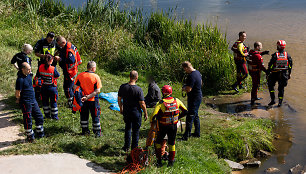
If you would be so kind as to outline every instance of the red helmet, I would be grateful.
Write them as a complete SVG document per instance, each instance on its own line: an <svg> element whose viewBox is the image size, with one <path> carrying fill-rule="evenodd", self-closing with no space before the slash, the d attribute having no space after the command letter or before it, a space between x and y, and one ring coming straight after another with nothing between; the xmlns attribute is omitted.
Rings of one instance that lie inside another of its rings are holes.
<svg viewBox="0 0 306 174"><path fill-rule="evenodd" d="M284 40L280 40L277 42L277 46L282 49L285 49L286 45L286 42Z"/></svg>
<svg viewBox="0 0 306 174"><path fill-rule="evenodd" d="M172 91L172 87L170 85L166 85L162 87L162 93L165 95L171 95L173 90Z"/></svg>

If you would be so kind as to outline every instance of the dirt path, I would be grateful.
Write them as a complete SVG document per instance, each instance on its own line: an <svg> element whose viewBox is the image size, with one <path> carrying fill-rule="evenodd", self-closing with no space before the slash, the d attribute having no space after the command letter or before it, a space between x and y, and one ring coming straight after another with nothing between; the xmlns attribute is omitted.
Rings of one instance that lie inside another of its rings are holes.
<svg viewBox="0 0 306 174"><path fill-rule="evenodd" d="M0 97L0 151L8 148L13 144L16 142L23 141L25 139L22 133L20 133L20 127L21 126L17 125L11 121L13 114L12 112L5 110L6 104L3 102L4 98L1 94Z"/></svg>

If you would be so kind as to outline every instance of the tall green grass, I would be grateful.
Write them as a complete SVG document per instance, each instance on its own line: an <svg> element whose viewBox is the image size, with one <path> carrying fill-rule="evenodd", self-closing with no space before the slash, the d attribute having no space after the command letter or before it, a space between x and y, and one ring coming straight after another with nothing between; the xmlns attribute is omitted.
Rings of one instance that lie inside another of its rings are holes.
<svg viewBox="0 0 306 174"><path fill-rule="evenodd" d="M157 80L162 80L170 82L181 82L184 76L181 66L182 61L188 60L203 74L204 92L216 92L226 89L234 80L234 69L232 57L228 50L228 44L223 33L215 26L209 24L205 25L201 24L196 25L190 20L178 19L170 12L153 12L149 15L144 15L141 10L120 10L118 3L111 1L88 0L84 7L76 9L69 7L65 7L62 2L47 0L42 1L38 0L5 0L4 2L13 8L9 16L12 20L9 25L19 26L24 29L28 29L32 33L27 33L28 37L20 43L13 44L17 46L21 45L26 41L34 44L37 39L30 36L42 36L49 31L53 31L58 35L62 35L66 37L79 48L81 54L97 61L107 71L113 73L119 73L133 69L156 76Z"/></svg>

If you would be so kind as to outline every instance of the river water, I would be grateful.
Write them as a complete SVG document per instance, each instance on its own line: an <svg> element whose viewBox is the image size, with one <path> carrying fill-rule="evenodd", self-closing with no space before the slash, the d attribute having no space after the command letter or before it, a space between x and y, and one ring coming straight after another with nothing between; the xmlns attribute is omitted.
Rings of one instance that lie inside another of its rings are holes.
<svg viewBox="0 0 306 174"><path fill-rule="evenodd" d="M191 19L197 23L204 23L211 21L218 24L222 31L226 32L231 46L237 38L238 32L244 30L247 32L247 39L246 44L252 46L255 41L261 41L265 50L276 51L276 41L283 38L287 43L287 50L293 59L293 73L288 85L285 90L284 106L280 108L274 108L267 110L265 107L269 101L269 97L268 92L263 92L259 95L265 99L259 102L262 104L257 109L252 112L260 116L270 117L276 121L277 125L274 131L280 136L274 143L276 150L272 157L264 160L262 166L258 169L248 169L241 172L244 173L264 173L264 170L270 167L275 167L280 169L282 173L287 173L289 169L297 164L306 165L306 81L306 29L306 0L258 0L256 1L244 0L144 0L122 0L119 7L131 9L140 8L146 13L156 10L161 10L176 9L175 13L180 17ZM236 98L228 98L228 103L237 103L247 110L251 110L249 103L249 95L244 97ZM71 5L75 7L80 7L87 0L75 0L73 1L63 0L67 5ZM271 57L265 55L264 59L266 66ZM227 111L233 109L236 105L227 105ZM223 103L226 100L222 99Z"/></svg>

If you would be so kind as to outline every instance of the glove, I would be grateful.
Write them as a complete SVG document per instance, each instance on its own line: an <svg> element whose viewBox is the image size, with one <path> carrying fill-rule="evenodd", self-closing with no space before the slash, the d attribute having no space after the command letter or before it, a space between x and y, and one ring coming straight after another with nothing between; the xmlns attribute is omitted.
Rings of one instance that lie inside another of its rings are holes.
<svg viewBox="0 0 306 174"><path fill-rule="evenodd" d="M260 54L263 55L269 55L269 51L264 51Z"/></svg>

